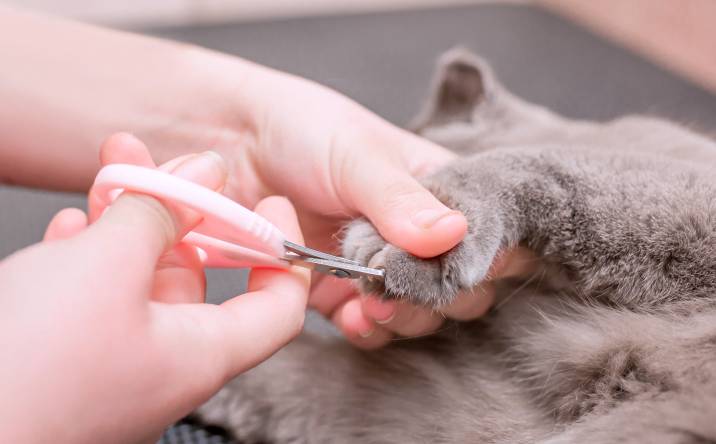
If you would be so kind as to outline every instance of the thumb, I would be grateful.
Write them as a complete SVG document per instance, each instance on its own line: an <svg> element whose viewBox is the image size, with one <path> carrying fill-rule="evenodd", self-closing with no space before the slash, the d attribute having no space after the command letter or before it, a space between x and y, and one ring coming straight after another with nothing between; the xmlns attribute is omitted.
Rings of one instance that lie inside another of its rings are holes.
<svg viewBox="0 0 716 444"><path fill-rule="evenodd" d="M369 219L387 241L419 257L431 257L441 254L458 244L467 232L467 221L463 214L448 207L441 202L413 177L410 165L428 164L434 167L450 159L443 149L413 137L408 137L413 147L410 151L406 149L393 151L402 154L403 160L377 163L373 158L366 156L354 163L355 167L351 169L353 176L347 181L353 189L350 193L353 203L357 210Z"/></svg>
<svg viewBox="0 0 716 444"><path fill-rule="evenodd" d="M126 273L152 273L159 257L179 240L200 221L200 216L189 210L175 207L150 196L134 193L124 192L86 232L90 244L104 253L99 256L111 261L117 261L118 269ZM225 162L218 154L210 151L189 157L172 171L173 175L186 179L211 189L219 189L223 187L227 174Z"/></svg>

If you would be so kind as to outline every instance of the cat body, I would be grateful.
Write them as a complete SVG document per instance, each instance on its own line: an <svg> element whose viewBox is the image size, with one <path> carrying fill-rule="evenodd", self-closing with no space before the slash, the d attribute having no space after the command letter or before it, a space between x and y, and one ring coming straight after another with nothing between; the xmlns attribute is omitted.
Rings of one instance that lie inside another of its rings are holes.
<svg viewBox="0 0 716 444"><path fill-rule="evenodd" d="M365 219L350 223L343 244L344 256L386 269L386 281L363 281L364 289L438 309L485 279L495 257L506 248L524 244L540 256L539 270L527 279L497 281L497 302L488 316L472 322L450 323L430 337L397 341L378 351L359 351L341 340L303 335L264 364L235 379L197 412L203 420L227 427L243 442L310 443L612 443L616 442L693 443L716 442L716 180L712 172L716 159L716 142L673 123L636 115L605 123L569 120L507 93L483 61L464 50L452 50L441 60L430 100L413 125L416 131L463 156L425 179L424 184L449 207L461 210L470 222L467 236L461 244L436 259L418 259L385 242Z"/></svg>

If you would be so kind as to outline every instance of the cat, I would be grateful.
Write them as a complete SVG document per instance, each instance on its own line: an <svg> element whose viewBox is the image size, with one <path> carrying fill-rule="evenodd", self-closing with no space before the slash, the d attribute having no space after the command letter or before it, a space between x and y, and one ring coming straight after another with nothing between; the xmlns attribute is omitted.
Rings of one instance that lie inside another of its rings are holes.
<svg viewBox="0 0 716 444"><path fill-rule="evenodd" d="M451 302L459 291L472 288L486 278L492 260L506 248L522 244L539 255L539 270L527 279L497 281L498 299L490 313L477 321L449 323L433 336L397 341L378 351L361 351L338 339L304 335L263 364L232 381L196 412L204 421L225 426L242 442L307 443L681 443L716 443L716 177L716 142L680 125L650 117L630 116L605 123L570 120L512 95L501 85L486 61L464 49L455 49L441 57L429 99L412 127L418 133L462 155L423 182L446 205L464 212L470 225L464 242L436 259L419 259L385 242L365 219L349 223L342 246L345 257L385 269L385 281L362 281L365 290L437 309Z"/></svg>

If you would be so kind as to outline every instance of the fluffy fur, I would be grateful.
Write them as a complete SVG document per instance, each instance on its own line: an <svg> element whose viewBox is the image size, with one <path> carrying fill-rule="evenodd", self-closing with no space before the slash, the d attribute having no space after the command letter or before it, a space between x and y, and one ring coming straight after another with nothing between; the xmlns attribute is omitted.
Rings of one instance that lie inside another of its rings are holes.
<svg viewBox="0 0 716 444"><path fill-rule="evenodd" d="M460 245L437 259L418 259L385 242L365 220L351 222L344 241L344 255L386 269L386 282L363 282L368 289L438 309L483 279L496 254L507 247L523 243L538 253L543 265L529 280L499 282L497 305L487 317L470 323L451 323L434 337L399 341L381 351L361 352L338 340L303 336L263 365L231 382L198 412L207 421L227 426L244 442L309 443L616 443L716 443L716 181L712 172L716 158L716 143L671 122L636 116L600 123L568 120L545 109L521 101L504 90L485 63L472 54L456 49L442 58L429 103L415 122L416 131L465 155L424 181L443 202L466 213L470 233Z"/></svg>

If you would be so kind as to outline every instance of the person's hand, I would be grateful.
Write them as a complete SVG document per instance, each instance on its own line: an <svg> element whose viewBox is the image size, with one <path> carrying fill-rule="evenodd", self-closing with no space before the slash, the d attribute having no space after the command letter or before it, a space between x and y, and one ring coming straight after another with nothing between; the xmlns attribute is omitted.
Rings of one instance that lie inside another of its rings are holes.
<svg viewBox="0 0 716 444"><path fill-rule="evenodd" d="M233 143L229 135L218 147L231 164L225 193L239 202L251 206L265 195L286 195L296 205L308 246L338 253L339 230L348 219L362 215L369 219L387 241L421 257L431 257L445 252L460 242L466 233L467 223L463 214L445 206L420 184L418 179L456 158L450 151L392 125L343 96L329 89L305 80L263 68L253 68L259 71L243 78L237 104L243 112L235 112L243 121ZM371 348L386 344L394 335L411 336L426 334L437 329L446 317L463 320L479 317L488 310L493 301L492 284L488 283L459 296L453 305L440 312L397 302L384 302L373 296L360 296L353 283L331 277L315 277L309 304L335 323L350 341L359 346ZM495 278L511 275L523 269L522 252L505 251L490 275Z"/></svg>
<svg viewBox="0 0 716 444"><path fill-rule="evenodd" d="M47 228L46 241L20 251L0 263L0 349L4 355L0 373L0 393L7 402L0 403L0 414L4 424L0 431L0 442L35 443L155 442L163 428L197 407L232 377L262 361L296 335L302 328L310 278L305 269L251 271L248 292L219 306L203 304L205 285L203 270L195 249L176 241L198 222L197 216L184 210L170 209L151 197L125 193L95 222L87 226L87 218L81 210L71 209L60 211ZM222 189L226 176L226 166L215 152L186 157L170 166L172 173L212 189ZM109 139L102 151L104 162L120 162L154 166L144 146L131 136L121 135ZM268 198L258 203L255 210L274 223L294 242L303 242L292 206L283 198Z"/></svg>

